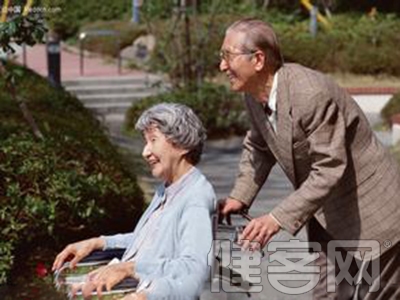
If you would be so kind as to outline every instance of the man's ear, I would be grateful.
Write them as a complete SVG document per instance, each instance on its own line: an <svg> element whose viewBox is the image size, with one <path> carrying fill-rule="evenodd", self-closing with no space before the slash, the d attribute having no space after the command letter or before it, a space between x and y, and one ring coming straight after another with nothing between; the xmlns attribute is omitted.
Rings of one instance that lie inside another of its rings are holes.
<svg viewBox="0 0 400 300"><path fill-rule="evenodd" d="M253 54L253 58L255 62L255 69L256 71L260 71L264 69L266 62L266 57L264 53L262 51L258 50Z"/></svg>

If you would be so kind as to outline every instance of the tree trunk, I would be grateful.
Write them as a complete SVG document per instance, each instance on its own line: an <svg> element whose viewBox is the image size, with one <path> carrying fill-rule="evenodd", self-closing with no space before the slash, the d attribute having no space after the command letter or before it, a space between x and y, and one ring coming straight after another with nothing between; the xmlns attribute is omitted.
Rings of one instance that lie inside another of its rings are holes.
<svg viewBox="0 0 400 300"><path fill-rule="evenodd" d="M10 94L12 98L18 105L22 113L24 118L30 127L35 137L42 140L44 139L44 137L36 123L29 109L23 99L18 96L17 97L16 89L14 83L10 82L12 80L9 80L6 84L6 88ZM1 62L0 64L0 75L6 77L7 72L8 72Z"/></svg>
<svg viewBox="0 0 400 300"><path fill-rule="evenodd" d="M183 0L181 2L181 7L184 13L184 29L185 49L184 70L184 83L186 87L192 82L193 82L193 74L191 66L192 66L191 44L190 27L190 20L187 11L186 2L187 1Z"/></svg>

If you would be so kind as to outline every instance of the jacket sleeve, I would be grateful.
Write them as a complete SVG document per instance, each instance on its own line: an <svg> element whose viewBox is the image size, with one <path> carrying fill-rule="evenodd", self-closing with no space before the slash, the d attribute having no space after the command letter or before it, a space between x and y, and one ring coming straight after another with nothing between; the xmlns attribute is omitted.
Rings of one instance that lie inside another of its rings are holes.
<svg viewBox="0 0 400 300"><path fill-rule="evenodd" d="M148 300L157 299L193 299L199 296L202 291L204 284L210 273L208 263L208 256L211 249L212 241L212 234L210 209L206 207L192 205L185 208L182 214L179 226L179 234L180 242L176 250L178 253L175 258L168 258L149 261L137 261L135 265L135 271L141 282L150 282L149 287L144 290ZM152 270L151 275L144 275L143 270Z"/></svg>
<svg viewBox="0 0 400 300"><path fill-rule="evenodd" d="M338 105L324 93L319 93L306 102L307 104L301 107L301 121L306 133L309 146L308 154L311 160L311 170L307 178L300 187L286 198L276 207L271 212L283 227L283 228L294 235L311 218L322 205L324 201L343 176L347 163L347 157L345 141L345 125L343 116L339 109Z"/></svg>
<svg viewBox="0 0 400 300"><path fill-rule="evenodd" d="M276 162L276 159L270 151L267 145L256 128L253 127L247 134L243 143L243 150L239 165L239 171L233 188L230 194L230 197L238 200L244 203L248 206L250 206L261 188L265 182L272 168Z"/></svg>
<svg viewBox="0 0 400 300"><path fill-rule="evenodd" d="M124 234L118 234L110 236L101 236L105 241L105 246L103 250L121 248L121 249L128 248L133 238L133 233L128 233Z"/></svg>

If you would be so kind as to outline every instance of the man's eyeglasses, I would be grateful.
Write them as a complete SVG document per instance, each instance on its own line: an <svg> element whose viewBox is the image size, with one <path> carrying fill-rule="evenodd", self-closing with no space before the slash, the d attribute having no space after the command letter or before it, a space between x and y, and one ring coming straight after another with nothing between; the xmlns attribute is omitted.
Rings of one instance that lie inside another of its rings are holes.
<svg viewBox="0 0 400 300"><path fill-rule="evenodd" d="M255 53L256 52L255 50L251 51L236 52L232 52L225 50L221 50L219 54L220 60L225 60L226 62L230 62L234 57L242 55L251 55Z"/></svg>

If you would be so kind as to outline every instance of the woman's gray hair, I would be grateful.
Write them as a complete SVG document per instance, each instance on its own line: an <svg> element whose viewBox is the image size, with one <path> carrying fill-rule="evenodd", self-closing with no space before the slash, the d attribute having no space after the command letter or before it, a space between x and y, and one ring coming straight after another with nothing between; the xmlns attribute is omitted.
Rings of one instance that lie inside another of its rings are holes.
<svg viewBox="0 0 400 300"><path fill-rule="evenodd" d="M202 123L196 114L188 107L182 104L170 103L161 103L150 108L143 112L135 126L136 130L143 132L154 126L160 130L166 137L169 142L178 147L190 151L186 154L186 158L191 164L196 165L200 160L205 140L206 140L206 131Z"/></svg>
<svg viewBox="0 0 400 300"><path fill-rule="evenodd" d="M280 47L277 36L271 25L261 20L256 19L252 18L246 18L237 21L230 25L226 31L226 33L233 31L238 32L244 33L245 37L243 47L243 51L253 51L258 49L264 52L267 57L268 64L272 67L272 71L275 72L283 65L283 56L281 52Z"/></svg>

